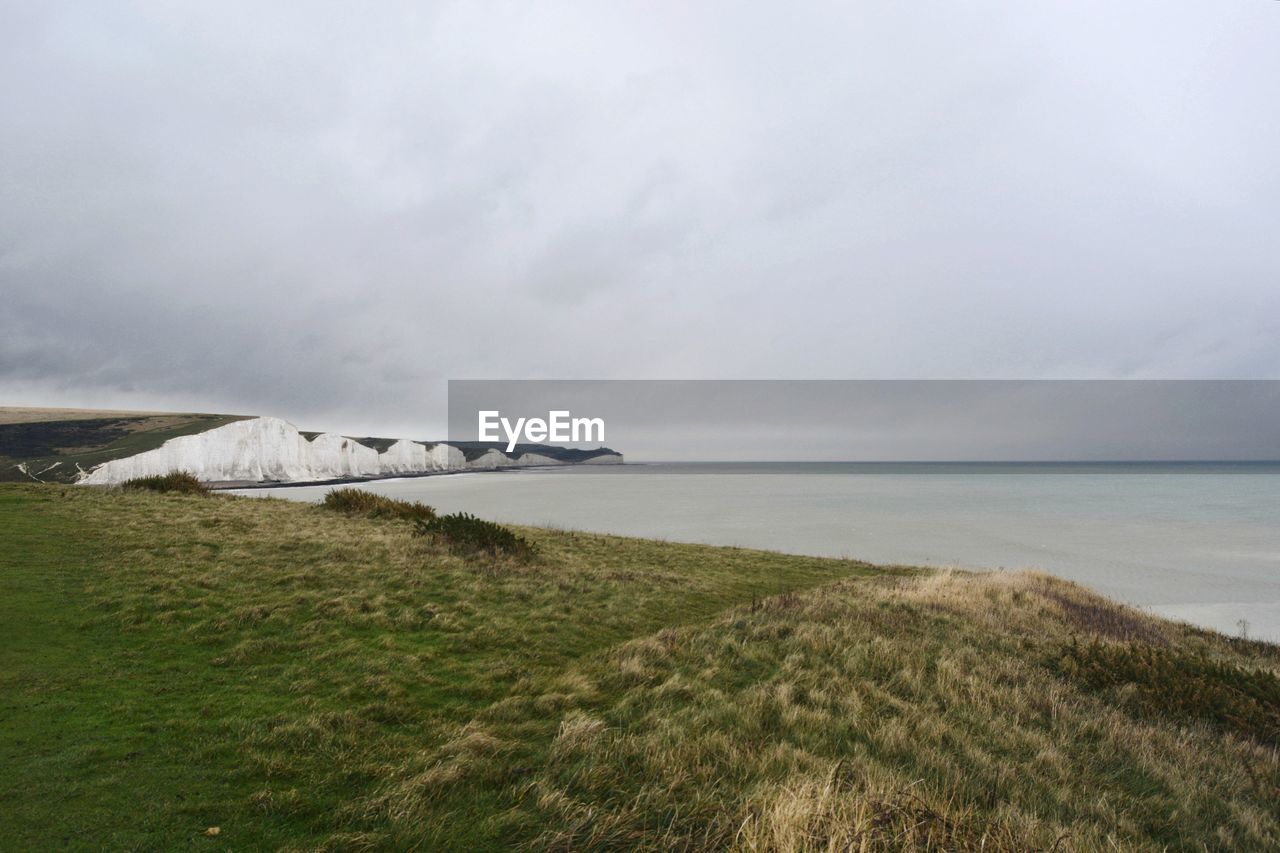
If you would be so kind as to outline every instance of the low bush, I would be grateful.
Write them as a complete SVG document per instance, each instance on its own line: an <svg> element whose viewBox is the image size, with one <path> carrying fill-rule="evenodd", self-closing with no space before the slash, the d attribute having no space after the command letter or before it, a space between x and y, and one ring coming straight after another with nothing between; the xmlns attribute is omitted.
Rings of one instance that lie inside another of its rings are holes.
<svg viewBox="0 0 1280 853"><path fill-rule="evenodd" d="M1280 678L1268 670L1253 670L1203 657L1140 644L1109 644L1095 641L1084 646L1073 641L1061 649L1061 654L1049 663L1052 669L1092 690L1131 686L1133 691L1125 697L1124 706L1145 716L1177 718L1207 723L1219 729L1250 737L1267 745L1280 746Z"/></svg>
<svg viewBox="0 0 1280 853"><path fill-rule="evenodd" d="M428 521L437 517L434 508L421 503L395 499L369 491L349 487L330 490L325 496L321 504L324 508L351 515L359 515L375 518L390 518L414 521Z"/></svg>
<svg viewBox="0 0 1280 853"><path fill-rule="evenodd" d="M129 479L121 484L123 489L147 490L157 492L205 495L211 494L209 488L189 472L181 471L174 471L167 474Z"/></svg>
<svg viewBox="0 0 1280 853"><path fill-rule="evenodd" d="M486 555L492 557L506 556L521 561L532 559L536 554L536 547L527 540L502 526L465 513L457 513L437 517L427 521L418 521L415 532L419 535L428 536L448 546L451 552L465 556Z"/></svg>

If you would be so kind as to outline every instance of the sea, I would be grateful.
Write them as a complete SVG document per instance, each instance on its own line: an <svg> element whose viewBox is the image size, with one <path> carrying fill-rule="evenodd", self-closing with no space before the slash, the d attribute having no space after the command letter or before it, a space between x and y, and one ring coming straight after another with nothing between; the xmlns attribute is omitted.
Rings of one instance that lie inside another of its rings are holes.
<svg viewBox="0 0 1280 853"><path fill-rule="evenodd" d="M366 482L356 486L393 497L425 502L444 512L465 511L493 521L899 564L990 570L1035 569L1078 582L1144 610L1238 636L1280 642L1280 463L973 463L711 462L634 464L475 472ZM240 494L318 501L331 485L242 490Z"/></svg>

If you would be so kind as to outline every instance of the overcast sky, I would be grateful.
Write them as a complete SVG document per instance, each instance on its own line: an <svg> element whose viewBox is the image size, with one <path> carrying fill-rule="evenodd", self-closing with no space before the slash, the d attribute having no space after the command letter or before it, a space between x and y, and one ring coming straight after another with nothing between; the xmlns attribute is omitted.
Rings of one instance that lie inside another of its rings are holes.
<svg viewBox="0 0 1280 853"><path fill-rule="evenodd" d="M307 428L421 436L444 432L446 378L1278 378L1280 366L1280 3L1268 1L720 3L67 3L0 0L0 404L194 409L282 415Z"/></svg>

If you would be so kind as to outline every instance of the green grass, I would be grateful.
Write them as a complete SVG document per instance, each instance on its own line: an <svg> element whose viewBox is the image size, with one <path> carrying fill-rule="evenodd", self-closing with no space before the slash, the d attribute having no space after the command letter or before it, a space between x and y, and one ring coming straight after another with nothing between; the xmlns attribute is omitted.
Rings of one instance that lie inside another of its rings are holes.
<svg viewBox="0 0 1280 853"><path fill-rule="evenodd" d="M421 836L426 828L401 824L380 805L387 788L480 712L518 686L547 683L580 657L670 624L707 618L736 601L870 570L858 564L525 529L545 558L539 566L496 576L415 536L403 521L345 517L316 507L271 500L193 497L70 487L0 486L0 632L0 685L4 698L0 849L40 847L51 839L74 846L170 848L198 842L206 826L221 826L218 844L251 848ZM500 838L498 824L450 823L457 839L486 844ZM511 793L495 788L459 805L469 812L509 804Z"/></svg>
<svg viewBox="0 0 1280 853"><path fill-rule="evenodd" d="M1065 583L1027 574L965 575L527 528L515 530L538 548L537 560L492 571L491 560L458 557L399 518L372 518L283 501L9 484L0 495L0 849L484 849L496 847L698 849L1273 849L1280 841L1280 758L1262 739L1185 715L1134 711L1129 680L1097 689L1051 664L1074 636L1083 648L1162 649L1244 673L1275 672L1276 650L1148 618Z"/></svg>

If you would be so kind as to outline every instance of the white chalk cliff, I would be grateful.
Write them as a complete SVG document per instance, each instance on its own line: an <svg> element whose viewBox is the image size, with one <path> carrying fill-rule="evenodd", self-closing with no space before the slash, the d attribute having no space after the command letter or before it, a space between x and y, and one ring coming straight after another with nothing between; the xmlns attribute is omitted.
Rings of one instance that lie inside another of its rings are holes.
<svg viewBox="0 0 1280 853"><path fill-rule="evenodd" d="M309 441L291 424L279 418L263 417L238 421L197 434L170 439L158 448L104 463L87 472L78 482L89 485L115 485L134 478L185 470L206 483L243 483L281 482L290 483L416 475L450 471L572 464L540 454L527 452L514 459L498 450L490 449L469 462L461 449L444 443L428 444L405 439L397 440L381 453L350 438L326 432ZM589 457L584 464L621 463L621 455L611 453Z"/></svg>
<svg viewBox="0 0 1280 853"><path fill-rule="evenodd" d="M465 467L469 469L491 469L501 466L504 462L507 464L512 464L511 459L501 452L495 449L487 449L480 457L466 462Z"/></svg>

